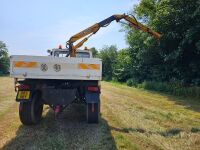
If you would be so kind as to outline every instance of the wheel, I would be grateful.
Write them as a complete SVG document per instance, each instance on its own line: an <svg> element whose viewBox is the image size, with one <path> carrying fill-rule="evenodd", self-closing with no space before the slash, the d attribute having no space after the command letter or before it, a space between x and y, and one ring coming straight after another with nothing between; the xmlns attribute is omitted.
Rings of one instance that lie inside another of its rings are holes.
<svg viewBox="0 0 200 150"><path fill-rule="evenodd" d="M25 125L31 125L36 124L41 120L43 109L43 104L40 99L40 95L38 91L37 93L35 93L32 97L31 101L25 102L20 102L19 107L19 114L21 122Z"/></svg>
<svg viewBox="0 0 200 150"><path fill-rule="evenodd" d="M100 106L99 108L99 103L87 103L87 115L86 113L87 118L87 122L90 123L98 123L99 121L99 110Z"/></svg>

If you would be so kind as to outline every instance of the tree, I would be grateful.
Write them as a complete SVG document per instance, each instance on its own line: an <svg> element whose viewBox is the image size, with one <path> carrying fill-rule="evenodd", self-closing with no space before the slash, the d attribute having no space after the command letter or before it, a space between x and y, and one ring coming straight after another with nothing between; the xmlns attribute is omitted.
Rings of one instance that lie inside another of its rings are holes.
<svg viewBox="0 0 200 150"><path fill-rule="evenodd" d="M117 55L116 62L114 65L113 75L117 81L124 82L131 77L131 70L130 72L131 68L130 57L129 57L127 49L123 49L119 51L118 51Z"/></svg>
<svg viewBox="0 0 200 150"><path fill-rule="evenodd" d="M95 47L93 47L89 50L91 51L94 58L96 58L98 56L98 52Z"/></svg>
<svg viewBox="0 0 200 150"><path fill-rule="evenodd" d="M107 80L111 80L113 76L114 65L116 62L117 54L117 50L116 46L112 45L110 46L104 46L100 51L98 56L102 59L102 74L104 79Z"/></svg>
<svg viewBox="0 0 200 150"><path fill-rule="evenodd" d="M6 45L6 44L1 41L0 42L0 74L7 74L9 71L9 62L8 51Z"/></svg>
<svg viewBox="0 0 200 150"><path fill-rule="evenodd" d="M200 31L200 1L198 0L141 0L140 4L134 7L133 11L134 15L139 19L137 20L143 21L146 25L162 34L160 42L157 42L151 37L147 34L139 31L134 31L126 27L127 34L126 38L129 45L129 54L131 58L131 63L133 72L132 73L133 76L142 80L153 80L166 81L175 80L183 82L183 83L200 85L200 37L199 39Z"/></svg>

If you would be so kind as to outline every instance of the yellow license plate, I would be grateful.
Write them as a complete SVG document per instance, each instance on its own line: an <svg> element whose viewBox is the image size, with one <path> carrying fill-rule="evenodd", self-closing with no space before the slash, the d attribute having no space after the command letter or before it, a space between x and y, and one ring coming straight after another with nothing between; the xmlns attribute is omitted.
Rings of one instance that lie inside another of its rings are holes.
<svg viewBox="0 0 200 150"><path fill-rule="evenodd" d="M19 91L18 94L17 99L29 99L30 95L30 91Z"/></svg>

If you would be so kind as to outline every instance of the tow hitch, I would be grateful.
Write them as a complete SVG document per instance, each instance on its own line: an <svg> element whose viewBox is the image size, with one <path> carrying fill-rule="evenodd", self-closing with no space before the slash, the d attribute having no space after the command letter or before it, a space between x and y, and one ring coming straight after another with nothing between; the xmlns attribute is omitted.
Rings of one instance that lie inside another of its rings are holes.
<svg viewBox="0 0 200 150"><path fill-rule="evenodd" d="M55 111L54 112L55 119L57 119L59 114L60 114L62 110L62 106L58 105L51 108Z"/></svg>
<svg viewBox="0 0 200 150"><path fill-rule="evenodd" d="M57 105L59 106L56 106L54 111L56 115L57 114L61 112L61 106Z"/></svg>
<svg viewBox="0 0 200 150"><path fill-rule="evenodd" d="M59 115L67 106L68 105L58 105L54 106L51 106L52 110L53 108L55 119L57 119Z"/></svg>

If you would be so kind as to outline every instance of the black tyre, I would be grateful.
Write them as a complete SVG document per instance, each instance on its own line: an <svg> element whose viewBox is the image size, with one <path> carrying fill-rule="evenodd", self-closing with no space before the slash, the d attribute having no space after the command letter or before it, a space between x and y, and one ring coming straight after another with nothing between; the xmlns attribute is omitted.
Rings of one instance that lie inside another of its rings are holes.
<svg viewBox="0 0 200 150"><path fill-rule="evenodd" d="M100 112L99 108L100 110L99 103L87 103L87 111L86 109L87 113L86 111L87 121L89 123L98 123L99 121L99 112Z"/></svg>
<svg viewBox="0 0 200 150"><path fill-rule="evenodd" d="M43 104L40 99L40 95L37 91L37 93L35 93L32 97L31 101L27 102L20 102L19 107L19 114L21 122L25 125L31 125L36 124L41 120L43 109Z"/></svg>

